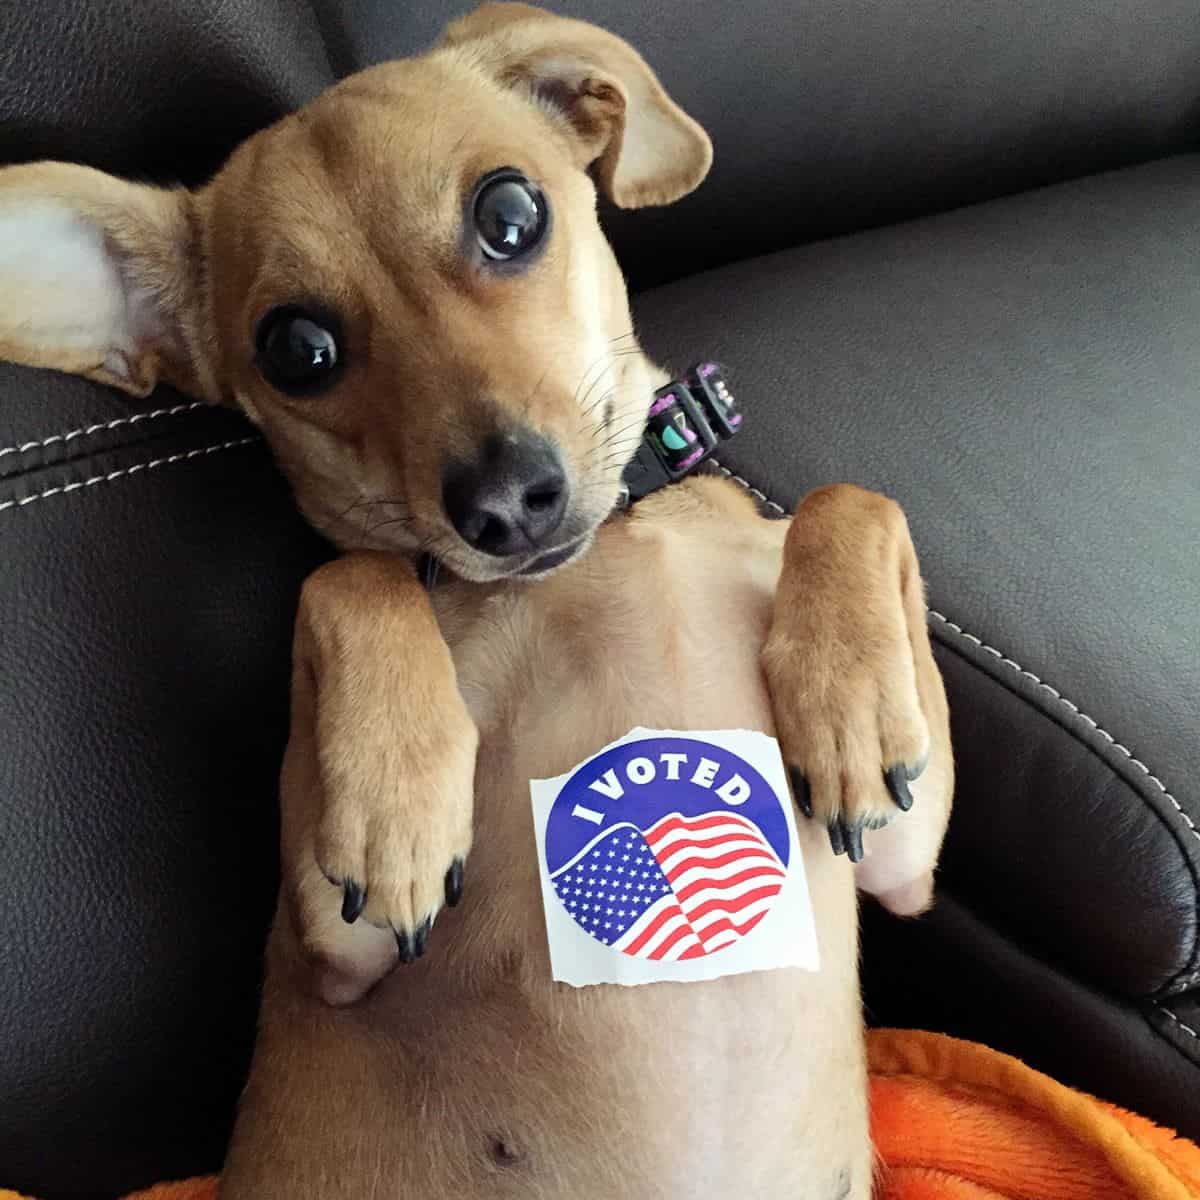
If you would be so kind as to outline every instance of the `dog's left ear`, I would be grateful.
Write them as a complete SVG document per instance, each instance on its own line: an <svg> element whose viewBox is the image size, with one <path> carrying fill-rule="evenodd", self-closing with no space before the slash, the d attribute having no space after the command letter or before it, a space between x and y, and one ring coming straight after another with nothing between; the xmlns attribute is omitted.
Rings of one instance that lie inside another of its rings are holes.
<svg viewBox="0 0 1200 1200"><path fill-rule="evenodd" d="M87 167L48 162L0 168L0 359L79 374L143 397L161 380L199 398L218 400L203 327L201 226L194 195L181 189L162 189L122 180Z"/></svg>
<svg viewBox="0 0 1200 1200"><path fill-rule="evenodd" d="M707 174L712 158L711 142L701 126L671 100L646 62L626 41L596 26L519 3L487 3L468 16L449 25L439 46L457 48L505 85L527 89L532 98L567 120L583 166L594 166L599 183L617 205L627 208L671 203L695 189Z"/></svg>

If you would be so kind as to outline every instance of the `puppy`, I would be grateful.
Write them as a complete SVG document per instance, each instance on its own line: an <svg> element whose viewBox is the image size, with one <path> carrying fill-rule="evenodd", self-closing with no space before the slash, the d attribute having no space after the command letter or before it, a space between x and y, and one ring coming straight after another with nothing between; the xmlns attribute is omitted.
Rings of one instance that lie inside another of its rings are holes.
<svg viewBox="0 0 1200 1200"><path fill-rule="evenodd" d="M710 166L710 142L627 43L597 28L517 4L489 4L450 26L431 53L359 73L240 147L213 181L196 192L153 189L51 162L0 171L0 354L15 361L73 371L144 397L159 381L242 410L264 433L309 520L348 553L305 584L296 628L291 733L282 774L283 888L270 943L259 1042L221 1186L224 1200L430 1199L867 1198L873 1183L857 968L855 882L901 915L924 909L951 802L952 765L945 697L927 637L920 572L902 513L890 500L844 485L811 494L790 523L763 521L735 485L706 477L668 488L613 516L623 469L639 443L651 394L668 378L640 353L620 272L596 220L596 187L622 207L670 203L698 185ZM821 969L756 971L703 982L573 988L551 980L529 806L529 781L563 773L634 727L751 728L776 736L793 776ZM428 590L413 563L439 564Z"/></svg>

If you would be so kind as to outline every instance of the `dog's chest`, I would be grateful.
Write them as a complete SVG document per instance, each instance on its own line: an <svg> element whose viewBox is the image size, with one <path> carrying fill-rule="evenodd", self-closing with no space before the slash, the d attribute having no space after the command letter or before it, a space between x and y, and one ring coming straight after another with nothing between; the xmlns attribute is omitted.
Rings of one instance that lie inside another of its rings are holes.
<svg viewBox="0 0 1200 1200"><path fill-rule="evenodd" d="M584 561L541 583L508 585L480 594L466 589L441 601L442 628L454 655L460 686L486 741L490 730L520 730L523 742L536 738L560 771L636 724L681 728L751 727L770 730L770 714L757 662L765 635L779 559L770 538L760 543L753 537L735 542L715 536L711 520L681 526L663 523L619 524L604 529Z"/></svg>

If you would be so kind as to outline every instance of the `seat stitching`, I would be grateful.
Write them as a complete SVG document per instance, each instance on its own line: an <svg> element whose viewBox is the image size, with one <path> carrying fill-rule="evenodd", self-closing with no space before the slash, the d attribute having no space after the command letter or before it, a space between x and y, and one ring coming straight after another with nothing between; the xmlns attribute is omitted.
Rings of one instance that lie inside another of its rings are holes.
<svg viewBox="0 0 1200 1200"><path fill-rule="evenodd" d="M90 436L102 431L107 431L136 424L147 420L177 415L205 407L212 407L206 401L196 401L117 418L109 421L78 428L61 434L56 434L40 439L0 448L0 458L60 443L68 443L78 438Z"/></svg>
<svg viewBox="0 0 1200 1200"><path fill-rule="evenodd" d="M19 500L0 501L0 511L23 508L33 503L130 476L140 472L153 470L168 465L259 442L260 438L256 436L248 436L136 464L82 480L49 488Z"/></svg>
<svg viewBox="0 0 1200 1200"><path fill-rule="evenodd" d="M1200 829L1162 780L1128 748L1059 691L1036 675L935 609L927 608L928 615L970 643L1029 680L1080 719L1103 738L1108 745L1122 754L1130 763L1141 771L1167 800L1194 838L1200 843ZM712 461L722 474L738 483L762 502L785 516L786 510L760 490L712 458ZM1195 983L1200 977L1200 968L1190 971L1177 973L1176 981L1182 984ZM1195 955L1198 947L1194 947L1189 962Z"/></svg>
<svg viewBox="0 0 1200 1200"><path fill-rule="evenodd" d="M726 477L736 482L762 503L779 514L785 516L790 515L785 508L770 498L763 492L751 484L744 478L734 473L713 457L709 461Z"/></svg>
<svg viewBox="0 0 1200 1200"><path fill-rule="evenodd" d="M1187 826L1193 837L1200 841L1200 829L1158 776L1129 749L1054 687L963 628L936 610L929 608L928 614L979 648L1030 680L1081 719L1111 746L1126 757L1132 765L1140 769L1170 803Z"/></svg>
<svg viewBox="0 0 1200 1200"><path fill-rule="evenodd" d="M1161 1003L1156 1001L1154 1006L1184 1033L1194 1039L1200 1040L1200 1032L1188 1025L1172 1011Z"/></svg>

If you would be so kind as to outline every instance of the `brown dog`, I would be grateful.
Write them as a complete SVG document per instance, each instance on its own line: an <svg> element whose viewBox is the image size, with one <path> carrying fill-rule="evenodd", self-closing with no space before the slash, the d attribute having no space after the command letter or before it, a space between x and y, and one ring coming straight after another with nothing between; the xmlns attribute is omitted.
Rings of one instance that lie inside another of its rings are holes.
<svg viewBox="0 0 1200 1200"><path fill-rule="evenodd" d="M813 493L790 523L762 521L735 485L707 478L676 486L609 517L652 392L666 377L639 353L621 275L596 220L594 180L620 206L669 203L697 186L709 168L710 144L630 47L607 32L521 5L490 4L451 26L432 53L360 73L239 148L218 176L199 192L154 190L60 163L0 171L0 356L85 374L143 396L160 380L242 410L263 430L310 521L351 553L305 584L296 634L291 737L282 774L284 889L269 947L260 1039L222 1185L224 1200L582 1198L867 1197L872 1177L858 979L854 874L896 912L927 906L953 785L946 702L927 638L919 570L903 516L893 502L848 486ZM777 735L808 815L798 828L821 953L820 971L772 970L700 982L575 989L551 981L531 833L528 780L558 775L635 726L756 729ZM469 889L421 956L443 901L457 902L469 853ZM428 591L412 566L418 552L447 568Z"/></svg>

